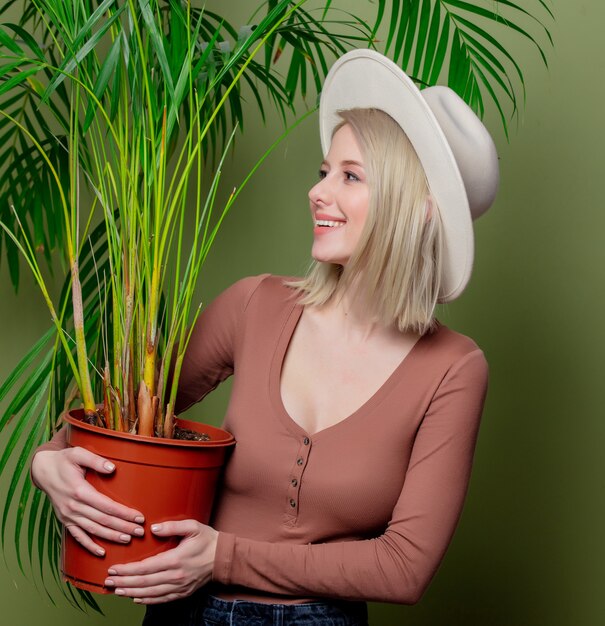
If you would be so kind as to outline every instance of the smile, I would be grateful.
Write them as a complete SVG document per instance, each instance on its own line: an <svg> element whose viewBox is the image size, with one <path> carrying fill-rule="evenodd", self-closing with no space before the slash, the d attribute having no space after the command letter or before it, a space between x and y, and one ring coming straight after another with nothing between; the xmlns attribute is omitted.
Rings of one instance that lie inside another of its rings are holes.
<svg viewBox="0 0 605 626"><path fill-rule="evenodd" d="M320 220L315 220L315 226L326 227L339 227L344 225L345 223L346 222L342 221Z"/></svg>

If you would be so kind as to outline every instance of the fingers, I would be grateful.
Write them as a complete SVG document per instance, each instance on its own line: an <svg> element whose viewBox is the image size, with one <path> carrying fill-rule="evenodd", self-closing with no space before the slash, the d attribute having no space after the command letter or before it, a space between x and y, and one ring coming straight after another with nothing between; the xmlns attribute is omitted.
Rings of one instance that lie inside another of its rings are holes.
<svg viewBox="0 0 605 626"><path fill-rule="evenodd" d="M144 576L140 575L136 576L109 576L104 582L105 587L120 589L141 588L145 587L158 586L162 584L166 584L166 572L156 572L156 573Z"/></svg>
<svg viewBox="0 0 605 626"><path fill-rule="evenodd" d="M141 597L152 596L156 597L177 591L179 586L183 584L183 578L181 573L176 571L172 572L157 572L153 574L142 576L113 576L106 578L104 585L109 588L114 588L117 592L121 591L123 592L116 595L127 595L131 597Z"/></svg>
<svg viewBox="0 0 605 626"><path fill-rule="evenodd" d="M68 525L66 528L75 540L86 549L95 555L101 557L105 555L105 550L97 544L80 528L74 525Z"/></svg>
<svg viewBox="0 0 605 626"><path fill-rule="evenodd" d="M144 531L143 527L118 517L107 514L95 507L84 506L83 514L92 521L100 525L121 533L125 533L129 535L136 535L140 537L144 535Z"/></svg>
<svg viewBox="0 0 605 626"><path fill-rule="evenodd" d="M178 599L185 597L190 594L177 590L173 585L164 585L162 586L147 588L136 588L132 589L122 588L117 588L114 593L120 596L126 596L133 599L136 604L156 604L163 603Z"/></svg>
<svg viewBox="0 0 605 626"><path fill-rule="evenodd" d="M187 596L194 591L196 587L192 582L187 580L185 572L181 570L173 570L171 571L163 571L148 575L128 576L112 576L106 579L104 585L109 588L113 588L116 595L129 597L138 603L147 604L162 603Z"/></svg>
<svg viewBox="0 0 605 626"><path fill-rule="evenodd" d="M74 495L76 499L110 516L141 525L144 521L144 515L139 511L121 504L102 494L95 489L87 482L82 480L75 489ZM83 448L76 447L69 450L70 460L80 468L90 468L106 474L115 471L115 464ZM134 526L128 528L121 526L119 530L132 533Z"/></svg>
<svg viewBox="0 0 605 626"><path fill-rule="evenodd" d="M200 523L194 520L188 519L189 520L171 521L153 524L151 527L151 531L158 536L189 536L199 532L201 525Z"/></svg>
<svg viewBox="0 0 605 626"><path fill-rule="evenodd" d="M125 564L113 565L108 571L110 577L119 576L138 576L151 575L172 570L178 569L179 565L178 554L174 554L176 549L172 549L147 558L141 561Z"/></svg>
<svg viewBox="0 0 605 626"><path fill-rule="evenodd" d="M62 497L58 497L53 501L60 519L64 523L73 523L83 528L87 531L114 541L119 541L116 534L123 534L142 536L145 532L141 526L130 520L134 519L144 521L143 516L135 510L124 507L98 492L87 482L83 480L74 490L73 495L66 495ZM97 532L96 526L106 527L106 533ZM126 516L130 519L125 519L119 514Z"/></svg>
<svg viewBox="0 0 605 626"><path fill-rule="evenodd" d="M132 588L122 587L116 588L114 592L116 595L127 596L134 599L137 598L143 600L157 599L158 602L164 602L167 600L161 599L170 594L175 594L178 592L176 587L173 585L159 585L152 587L136 587ZM181 597L185 596L183 593Z"/></svg>
<svg viewBox="0 0 605 626"><path fill-rule="evenodd" d="M112 462L81 447L75 447L69 449L70 456L73 458L74 462L83 467L89 468L101 473L107 474L113 472L115 469L115 464Z"/></svg>
<svg viewBox="0 0 605 626"><path fill-rule="evenodd" d="M144 534L144 528L126 523L116 518L110 518L89 507L82 507L81 512L70 516L70 521L90 534L113 542L126 544L130 542L133 534L141 538Z"/></svg>
<svg viewBox="0 0 605 626"><path fill-rule="evenodd" d="M84 503L106 515L113 520L114 527L125 532L132 532L136 526L134 525L144 523L144 515L139 511L121 504L115 501L93 488L88 482L81 486L81 491L77 494L79 499ZM114 525L122 522L131 522L126 527L122 524L119 529Z"/></svg>

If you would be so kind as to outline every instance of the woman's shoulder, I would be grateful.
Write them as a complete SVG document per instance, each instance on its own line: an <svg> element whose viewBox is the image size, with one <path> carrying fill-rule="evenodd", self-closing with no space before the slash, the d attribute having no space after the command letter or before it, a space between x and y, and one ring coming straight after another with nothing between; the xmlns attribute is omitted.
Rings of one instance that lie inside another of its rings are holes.
<svg viewBox="0 0 605 626"><path fill-rule="evenodd" d="M487 386L489 368L483 352L476 342L468 336L453 330L438 322L432 332L425 334L417 343L413 350L413 370L412 374L417 388L421 389L426 387L434 394L436 389L467 389L471 388L483 393Z"/></svg>
<svg viewBox="0 0 605 626"><path fill-rule="evenodd" d="M486 363L485 355L480 347L475 340L468 336L454 330L439 322L437 322L434 330L423 337L426 351L432 358L439 357L450 364L464 360L471 360Z"/></svg>
<svg viewBox="0 0 605 626"><path fill-rule="evenodd" d="M285 303L291 300L296 294L295 290L287 286L287 281L293 280L295 277L282 276L265 273L263 274L249 276L239 279L223 292L222 296L227 296L230 300L238 301L245 311L252 302L259 303L262 305L268 305L276 303Z"/></svg>

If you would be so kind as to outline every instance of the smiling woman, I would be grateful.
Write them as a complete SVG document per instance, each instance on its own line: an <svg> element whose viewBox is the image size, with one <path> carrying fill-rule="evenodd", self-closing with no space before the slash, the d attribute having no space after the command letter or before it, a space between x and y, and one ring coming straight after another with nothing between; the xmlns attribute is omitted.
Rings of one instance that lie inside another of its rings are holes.
<svg viewBox="0 0 605 626"><path fill-rule="evenodd" d="M472 215L487 210L498 184L497 157L489 134L469 108L447 87L421 93L402 71L382 55L368 50L348 53L335 64L327 78L320 105L320 125L325 155L318 182L308 194L314 223L313 268L305 280L266 275L244 278L229 288L204 310L193 328L182 366L175 409L178 414L202 399L228 376L234 375L233 391L224 424L237 440L209 526L192 520L173 520L151 526L151 533L181 538L178 547L136 563L108 565L107 587L148 607L145 624L276 624L358 626L367 623L366 600L415 604L422 596L446 551L460 515L468 483L487 382L487 366L481 349L470 339L443 326L434 317L435 303L454 299L466 286L472 262ZM69 463L60 442L33 460L33 476L42 487ZM93 506L89 516L102 526L107 518Z"/></svg>

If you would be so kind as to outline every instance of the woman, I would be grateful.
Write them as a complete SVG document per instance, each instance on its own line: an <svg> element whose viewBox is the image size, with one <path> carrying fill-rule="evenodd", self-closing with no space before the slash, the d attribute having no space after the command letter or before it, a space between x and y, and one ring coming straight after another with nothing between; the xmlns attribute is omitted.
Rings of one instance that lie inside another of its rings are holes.
<svg viewBox="0 0 605 626"><path fill-rule="evenodd" d="M179 385L178 410L183 411L236 371L225 427L235 435L237 445L229 463L210 527L191 520L150 526L156 535L183 537L177 548L138 563L110 566L106 586L149 607L144 624L319 624L348 625L368 623L364 600L414 603L420 598L445 553L463 505L487 380L487 368L482 352L473 341L444 327L433 318L436 302L457 298L470 278L473 251L471 218L486 210L493 200L498 182L497 158L491 137L470 109L451 90L437 86L420 92L392 62L375 52L364 50L345 54L329 72L320 102L320 124L324 157L318 182L308 193L314 226L313 269L304 280L289 280L267 275L243 279L227 290L204 312L192 335ZM31 473L37 484L49 494L62 521L85 547L100 554L94 535L122 542L142 532L142 514L102 497L81 478L86 468L113 472L104 459L78 449L63 450L61 435L35 455Z"/></svg>

